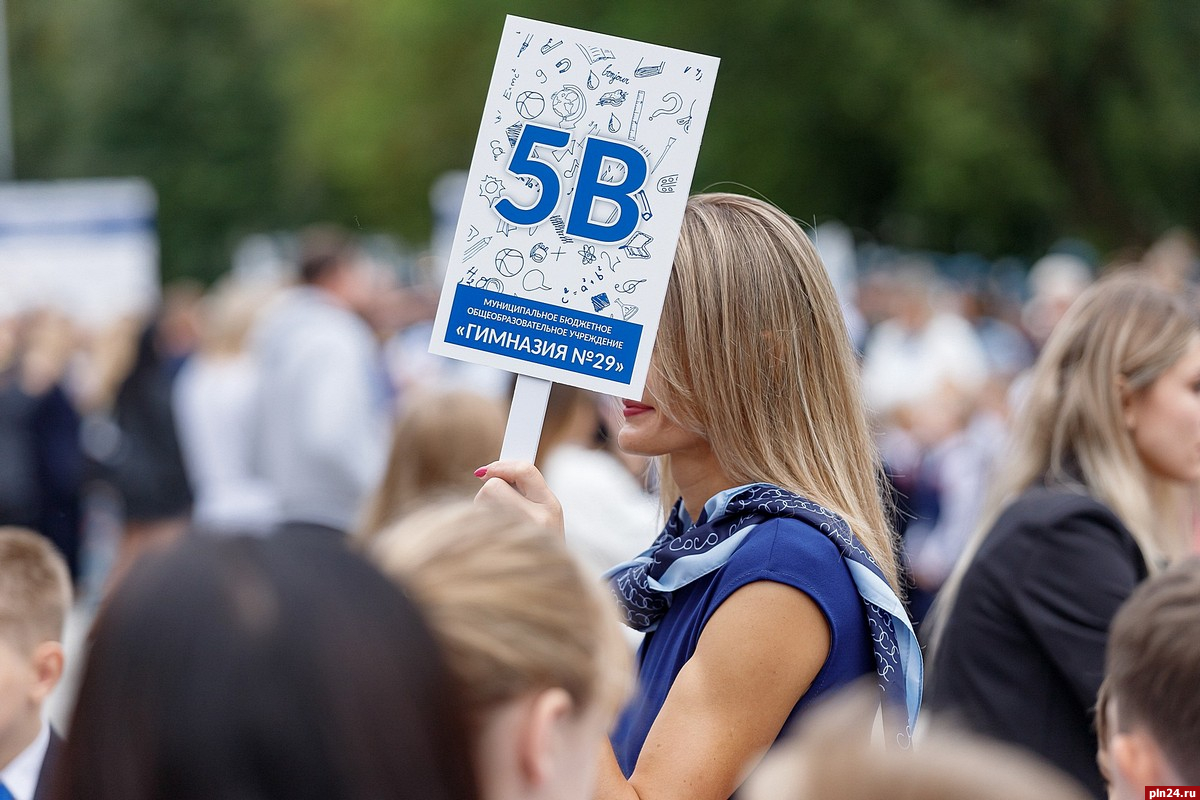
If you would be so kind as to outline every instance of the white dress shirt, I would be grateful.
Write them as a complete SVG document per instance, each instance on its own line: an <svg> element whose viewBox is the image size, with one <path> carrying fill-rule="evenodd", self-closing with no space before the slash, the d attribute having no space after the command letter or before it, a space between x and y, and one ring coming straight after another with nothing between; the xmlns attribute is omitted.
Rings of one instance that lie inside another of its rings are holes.
<svg viewBox="0 0 1200 800"><path fill-rule="evenodd" d="M50 742L50 725L43 719L39 733L33 742L0 771L0 783L4 784L16 800L32 800L36 790L40 773Z"/></svg>

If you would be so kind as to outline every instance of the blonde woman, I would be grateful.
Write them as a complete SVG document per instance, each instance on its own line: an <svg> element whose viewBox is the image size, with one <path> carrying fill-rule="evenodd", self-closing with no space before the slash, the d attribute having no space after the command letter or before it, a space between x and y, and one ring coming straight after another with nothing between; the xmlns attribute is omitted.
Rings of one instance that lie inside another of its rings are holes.
<svg viewBox="0 0 1200 800"><path fill-rule="evenodd" d="M394 427L387 465L382 481L368 502L359 529L370 535L426 504L449 499L469 500L479 488L469 473L476 465L499 455L505 427L504 409L497 400L469 391L427 390L413 393Z"/></svg>
<svg viewBox="0 0 1200 800"><path fill-rule="evenodd" d="M952 577L941 600L930 697L931 707L953 711L975 730L1037 751L1077 778L1097 797L1104 796L1091 717L1102 678L1108 629L1115 612L1140 580L1187 549L1183 509L1178 501L1183 489L1200 478L1200 330L1194 308L1183 298L1135 275L1101 281L1082 295L1051 335L1034 369L1029 392L1017 416L1013 450L999 480L983 532Z"/></svg>
<svg viewBox="0 0 1200 800"><path fill-rule="evenodd" d="M618 442L623 451L660 458L663 499L671 510L665 529L647 552L609 573L629 625L648 632L639 653L639 689L601 754L599 798L718 800L730 797L760 756L815 698L870 673L884 690L884 722L904 744L920 700L920 653L897 595L896 561L879 489L879 465L860 396L856 363L833 287L811 242L791 218L767 203L733 194L693 196L687 206L646 389L640 401L626 401ZM514 504L551 525L560 521L556 503L533 466L502 461L483 468L480 501Z"/></svg>
<svg viewBox="0 0 1200 800"><path fill-rule="evenodd" d="M383 532L369 545L372 558L424 609L445 650L449 666L465 701L479 780L480 800L588 800L593 785L594 755L627 693L632 668L613 604L567 551L562 539L515 512L485 508L466 502L423 509Z"/></svg>

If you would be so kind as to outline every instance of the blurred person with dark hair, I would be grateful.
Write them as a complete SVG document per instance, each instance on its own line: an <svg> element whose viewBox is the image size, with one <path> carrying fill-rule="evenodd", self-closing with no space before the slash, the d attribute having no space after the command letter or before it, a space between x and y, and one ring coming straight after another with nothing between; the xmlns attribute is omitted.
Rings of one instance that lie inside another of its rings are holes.
<svg viewBox="0 0 1200 800"><path fill-rule="evenodd" d="M43 309L21 318L0 319L0 455L0 525L28 526L52 540L66 558L72 576L78 575L81 517L81 493L84 461L79 441L80 417L64 387L64 375L74 344L74 330L63 315Z"/></svg>
<svg viewBox="0 0 1200 800"><path fill-rule="evenodd" d="M255 471L272 486L279 500L284 528L303 526L346 532L351 529L369 492L379 483L386 462L388 393L378 345L361 314L371 301L372 281L371 266L352 239L337 228L316 228L305 232L299 264L300 285L287 291L269 311L253 333L253 351L262 374L256 418Z"/></svg>
<svg viewBox="0 0 1200 800"><path fill-rule="evenodd" d="M1200 642L1200 559L1192 556L1140 585L1116 614L1111 630L1106 661L1106 676L1097 707L1097 728L1100 740L1101 765L1105 766L1113 800L1142 800L1147 786L1200 785Z"/></svg>
<svg viewBox="0 0 1200 800"><path fill-rule="evenodd" d="M107 438L90 436L88 452L96 476L119 494L124 527L117 554L107 580L110 587L121 580L130 567L144 552L165 546L183 536L189 524L193 495L177 434L172 401L176 354L168 350L160 329L160 318L156 317L143 327L137 339L130 369L119 385L104 423L109 431Z"/></svg>
<svg viewBox="0 0 1200 800"><path fill-rule="evenodd" d="M287 538L194 537L169 550L146 555L119 585L98 618L68 741L56 779L56 800L378 800L473 800L477 796L464 716L432 633L406 593L338 541L319 533L297 533Z"/></svg>

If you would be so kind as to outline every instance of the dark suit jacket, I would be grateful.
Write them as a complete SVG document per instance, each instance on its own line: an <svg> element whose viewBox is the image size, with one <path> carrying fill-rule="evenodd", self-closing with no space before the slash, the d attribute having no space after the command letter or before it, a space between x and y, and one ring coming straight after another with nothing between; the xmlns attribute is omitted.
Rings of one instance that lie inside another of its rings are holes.
<svg viewBox="0 0 1200 800"><path fill-rule="evenodd" d="M51 728L49 745L39 773L39 779L33 795L33 800L49 800L51 795L50 786L58 758L63 746L63 739Z"/></svg>
<svg viewBox="0 0 1200 800"><path fill-rule="evenodd" d="M966 574L931 668L926 707L956 715L962 723L981 733L1028 748L1075 777L1098 798L1104 798L1104 786L1095 761L1097 743L1092 715L1103 674L1108 628L1117 609L1147 573L1140 550L1126 528L1110 509L1093 499L1064 490L1037 488L1025 492L1002 513Z"/></svg>

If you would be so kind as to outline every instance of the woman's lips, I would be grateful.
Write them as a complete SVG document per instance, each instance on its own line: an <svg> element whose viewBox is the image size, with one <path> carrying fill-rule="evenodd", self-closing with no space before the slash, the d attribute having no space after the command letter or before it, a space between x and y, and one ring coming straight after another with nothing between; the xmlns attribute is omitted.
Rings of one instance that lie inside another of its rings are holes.
<svg viewBox="0 0 1200 800"><path fill-rule="evenodd" d="M641 403L628 400L623 400L623 416L627 418L641 414L650 411L654 410L652 406Z"/></svg>

